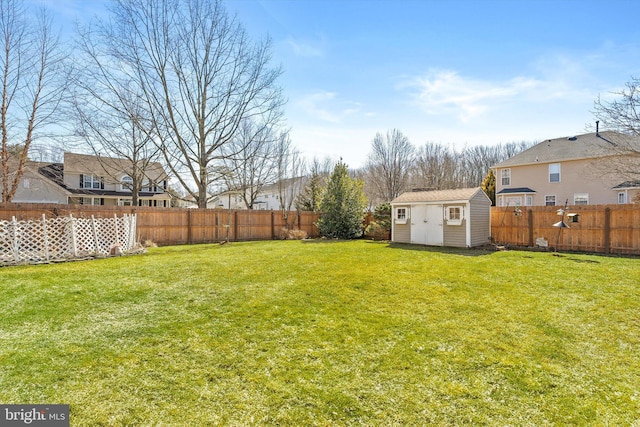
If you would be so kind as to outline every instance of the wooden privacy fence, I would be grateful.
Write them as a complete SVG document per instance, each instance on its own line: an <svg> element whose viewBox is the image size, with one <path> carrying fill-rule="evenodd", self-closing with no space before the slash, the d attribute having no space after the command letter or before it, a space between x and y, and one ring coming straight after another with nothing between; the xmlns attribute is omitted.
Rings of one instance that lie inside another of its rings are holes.
<svg viewBox="0 0 640 427"><path fill-rule="evenodd" d="M76 218L72 215L48 218L43 213L41 218L18 221L14 215L10 221L0 220L0 265L11 265L66 260L91 256L108 256L112 249L117 246L121 252L127 252L133 249L135 245L136 223L135 215L125 215L119 219L116 215L110 218Z"/></svg>
<svg viewBox="0 0 640 427"><path fill-rule="evenodd" d="M577 223L565 215L564 220L569 228L552 227L563 218L557 212L563 206L541 206L516 208L512 207L491 207L491 235L496 243L528 247L535 247L537 238L544 238L550 246L559 250L580 251L613 254L631 254L640 255L640 205L632 204L622 205L577 205L567 207L567 213L574 213L578 215Z"/></svg>
<svg viewBox="0 0 640 427"><path fill-rule="evenodd" d="M282 229L287 227L287 221L290 229L303 230L310 237L317 237L319 233L315 224L319 217L315 212L288 212L286 219L281 211L235 210L170 208L132 207L119 207L76 205L31 204L16 204L0 205L0 219L10 219L14 216L20 219L29 219L40 218L43 214L48 217L65 216L71 214L75 217L111 217L115 215L136 214L136 240L140 242L151 241L160 245L207 243L223 241L266 240L278 238Z"/></svg>

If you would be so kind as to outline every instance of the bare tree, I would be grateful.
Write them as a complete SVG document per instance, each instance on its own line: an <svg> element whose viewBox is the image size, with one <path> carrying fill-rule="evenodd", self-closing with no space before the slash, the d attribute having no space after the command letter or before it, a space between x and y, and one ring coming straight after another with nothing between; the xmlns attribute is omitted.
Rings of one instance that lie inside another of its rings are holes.
<svg viewBox="0 0 640 427"><path fill-rule="evenodd" d="M264 186L273 182L276 176L276 170L274 166L276 150L278 141L273 129L258 124L246 118L240 126L237 134L231 142L224 149L225 154L223 160L227 173L223 175L227 190L239 190L247 209L253 209L254 202Z"/></svg>
<svg viewBox="0 0 640 427"><path fill-rule="evenodd" d="M76 63L83 65L72 72L73 92L71 113L75 120L75 133L80 139L85 147L89 147L96 155L107 177L131 191L132 205L138 205L138 195L145 186L156 186L167 179L158 163L160 151L154 142L154 126L139 87L127 72L128 64L118 60L118 55L110 50L109 30L98 22L94 29L79 28L77 40L78 48Z"/></svg>
<svg viewBox="0 0 640 427"><path fill-rule="evenodd" d="M459 162L455 152L448 147L441 144L433 143L428 143L418 148L416 157L413 182L416 187L435 190L456 188L459 184L460 168Z"/></svg>
<svg viewBox="0 0 640 427"><path fill-rule="evenodd" d="M418 148L412 180L412 184L416 187L435 189L447 189L480 186L492 166L516 154L533 144L525 142L504 143L491 146L480 146L466 147L459 151L451 147L434 143L428 143Z"/></svg>
<svg viewBox="0 0 640 427"><path fill-rule="evenodd" d="M249 119L264 126L276 125L281 119L284 101L281 89L276 82L281 73L280 68L270 66L270 40L251 43L244 28L229 15L220 0L116 0L111 8L113 15L109 30L109 45L119 60L127 64L145 99L159 144L167 165L201 207L206 207L208 187L211 181L223 179L226 171L219 163L230 153L224 147L231 144L243 120Z"/></svg>
<svg viewBox="0 0 640 427"><path fill-rule="evenodd" d="M303 173L305 169L305 162L293 145L290 139L288 131L281 133L279 139L276 149L275 156L276 183L278 190L278 194L282 215L288 230L292 227L296 217L291 218L290 214L299 195L304 185L304 180Z"/></svg>
<svg viewBox="0 0 640 427"><path fill-rule="evenodd" d="M606 101L599 98L595 101L593 113L598 120L597 126L615 132L607 132L606 135L600 134L606 144L607 151L613 155L605 162L599 162L601 166L597 168L598 172L608 174L614 174L630 180L638 180L640 176L640 79L632 78L621 91L613 92L618 98L612 101Z"/></svg>
<svg viewBox="0 0 640 427"><path fill-rule="evenodd" d="M315 156L307 167L304 173L306 178L304 187L302 188L295 201L296 210L301 211L309 211L318 212L322 192L326 186L326 183L336 162L333 161L328 157L321 161Z"/></svg>
<svg viewBox="0 0 640 427"><path fill-rule="evenodd" d="M372 142L372 150L368 158L366 169L369 183L372 184L375 190L375 195L384 202L390 201L396 197L408 188L411 169L413 165L415 147L410 142L408 138L400 131L396 129L391 129L384 135L377 133Z"/></svg>
<svg viewBox="0 0 640 427"><path fill-rule="evenodd" d="M41 134L45 127L52 122L65 89L65 85L61 73L65 57L58 36L52 32L51 18L45 9L41 9L35 15L26 8L21 0L0 0L0 39L2 46L0 53L0 70L2 82L2 104L0 108L0 131L1 135L0 162L2 189L2 203L9 203L14 196L21 178L31 145Z"/></svg>

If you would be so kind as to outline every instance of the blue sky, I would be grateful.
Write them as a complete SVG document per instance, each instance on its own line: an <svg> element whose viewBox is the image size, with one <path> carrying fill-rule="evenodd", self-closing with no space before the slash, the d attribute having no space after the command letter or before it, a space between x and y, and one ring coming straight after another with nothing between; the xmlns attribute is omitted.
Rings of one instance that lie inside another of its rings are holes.
<svg viewBox="0 0 640 427"><path fill-rule="evenodd" d="M459 1L269 0L230 0L226 3L230 12L235 13L254 39L269 36L273 43L273 62L282 66L284 73L280 81L289 100L286 109L287 125L292 129L292 140L306 157L342 157L352 168L364 165L374 134L393 128L399 129L417 146L430 141L459 147L522 141L532 141L584 133L594 120L591 111L597 96L610 97L609 92L621 89L632 76L640 76L640 1ZM84 20L104 10L103 1L45 0L64 26L76 19Z"/></svg>

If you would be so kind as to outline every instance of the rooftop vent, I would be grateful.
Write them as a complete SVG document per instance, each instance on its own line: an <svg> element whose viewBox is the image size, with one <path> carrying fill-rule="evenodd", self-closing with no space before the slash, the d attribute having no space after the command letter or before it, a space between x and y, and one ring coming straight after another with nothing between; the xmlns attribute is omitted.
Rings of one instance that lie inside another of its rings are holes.
<svg viewBox="0 0 640 427"><path fill-rule="evenodd" d="M568 137L567 140L572 141L576 141L577 139L577 137L575 136L570 136L572 137Z"/></svg>

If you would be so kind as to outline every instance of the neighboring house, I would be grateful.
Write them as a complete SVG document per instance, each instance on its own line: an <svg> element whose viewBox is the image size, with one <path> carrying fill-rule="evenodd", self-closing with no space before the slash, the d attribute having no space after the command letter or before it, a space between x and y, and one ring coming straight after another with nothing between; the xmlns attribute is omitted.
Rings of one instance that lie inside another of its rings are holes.
<svg viewBox="0 0 640 427"><path fill-rule="evenodd" d="M253 206L253 210L280 210L283 208L282 203L282 196L284 196L284 203L291 206L292 211L296 209L295 204L295 200L303 189L307 179L306 177L299 177L282 180L276 183L263 186L258 193L254 201ZM219 194L212 200L218 208L229 209L247 209L247 208L242 196L242 190L236 190L232 191L227 191Z"/></svg>
<svg viewBox="0 0 640 427"><path fill-rule="evenodd" d="M13 203L46 203L131 206L132 201L129 183L133 180L124 172L128 169L126 160L71 153L64 153L64 163L27 162L17 192L13 199ZM168 176L160 164L154 161L146 169L146 184L138 196L138 206L171 207L171 196L166 192Z"/></svg>
<svg viewBox="0 0 640 427"><path fill-rule="evenodd" d="M403 193L391 202L392 210L392 242L454 247L472 247L479 246L489 243L490 231L490 215L491 201L481 187L449 190L425 191L416 191Z"/></svg>
<svg viewBox="0 0 640 427"><path fill-rule="evenodd" d="M623 147L635 147L640 150L640 139L607 131L546 140L492 167L496 176L496 206L563 206L567 201L569 205L590 204L620 204L631 203L640 192L640 181L630 180L625 172L636 159L624 153ZM635 172L640 173L636 165Z"/></svg>
<svg viewBox="0 0 640 427"><path fill-rule="evenodd" d="M197 208L198 206L196 202L194 197L189 193L186 197L182 198L177 198L175 204L176 202L176 207L185 208ZM206 207L210 209L219 208L219 204L218 197L207 194L208 201Z"/></svg>

